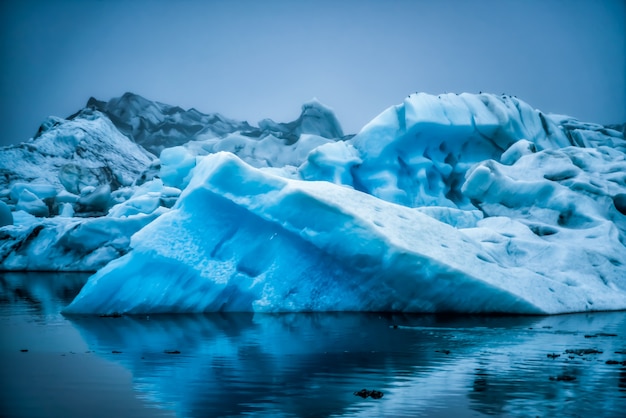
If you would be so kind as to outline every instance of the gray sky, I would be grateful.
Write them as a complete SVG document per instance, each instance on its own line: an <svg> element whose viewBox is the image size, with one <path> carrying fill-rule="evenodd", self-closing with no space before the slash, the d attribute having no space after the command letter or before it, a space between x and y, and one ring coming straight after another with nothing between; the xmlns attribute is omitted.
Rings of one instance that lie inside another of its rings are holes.
<svg viewBox="0 0 626 418"><path fill-rule="evenodd" d="M90 96L106 100L131 91L153 100L249 121L254 124L266 117L282 122L297 118L302 103L315 97L334 109L346 133L355 132L388 106L400 103L409 92L487 92L512 94L547 112L568 114L587 121L602 123L626 122L626 13L624 0L435 0L320 0L298 1L224 0L220 1L110 0L0 0L0 144L20 142L31 137L48 114L65 117L83 107Z"/></svg>

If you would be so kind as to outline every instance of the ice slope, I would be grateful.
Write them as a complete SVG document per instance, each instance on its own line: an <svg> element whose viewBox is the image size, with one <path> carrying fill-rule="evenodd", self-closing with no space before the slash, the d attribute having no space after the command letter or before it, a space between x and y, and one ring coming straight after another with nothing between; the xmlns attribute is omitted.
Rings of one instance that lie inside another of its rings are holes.
<svg viewBox="0 0 626 418"><path fill-rule="evenodd" d="M173 209L132 236L132 252L112 262L93 276L74 301L65 309L66 313L115 313L226 311L321 311L480 312L555 313L576 311L626 308L625 253L611 252L613 276L588 275L590 270L579 272L577 267L588 260L560 267L568 269L563 275L547 275L522 265L512 265L499 259L502 252L492 251L468 234L411 208L387 202L351 188L326 182L312 182L287 179L250 167L231 153L219 153L204 158L194 170L194 176ZM520 226L513 226L508 237L533 240L525 235ZM589 255L587 246L579 250L572 246L572 259ZM612 244L624 248L614 234Z"/></svg>

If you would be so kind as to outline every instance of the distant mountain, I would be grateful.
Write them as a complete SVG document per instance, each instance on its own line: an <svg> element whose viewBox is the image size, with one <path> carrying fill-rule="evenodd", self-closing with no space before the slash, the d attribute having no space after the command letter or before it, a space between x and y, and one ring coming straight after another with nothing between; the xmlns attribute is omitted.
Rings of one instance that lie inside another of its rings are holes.
<svg viewBox="0 0 626 418"><path fill-rule="evenodd" d="M259 123L259 127L252 126L247 122L226 118L218 113L204 114L193 108L186 110L179 107L148 100L134 93L125 93L124 95L106 102L90 98L86 107L100 111L112 121L120 132L154 154L158 156L163 149L184 144L189 142L214 138L223 138L232 133L237 132L247 137L258 138L270 135L283 139L288 145L296 142L301 134L313 134L328 138L343 138L343 132L337 119L331 110L316 100L304 104L298 120L286 123L278 123L266 118Z"/></svg>
<svg viewBox="0 0 626 418"><path fill-rule="evenodd" d="M210 137L223 137L235 131L250 132L259 131L247 123L226 118L217 113L205 114L193 109L185 110L179 107L148 100L138 95L128 92L118 98L114 98L107 102L100 101L92 97L87 103L87 107L100 111L110 119L121 133L157 156L165 148L181 145L192 140Z"/></svg>

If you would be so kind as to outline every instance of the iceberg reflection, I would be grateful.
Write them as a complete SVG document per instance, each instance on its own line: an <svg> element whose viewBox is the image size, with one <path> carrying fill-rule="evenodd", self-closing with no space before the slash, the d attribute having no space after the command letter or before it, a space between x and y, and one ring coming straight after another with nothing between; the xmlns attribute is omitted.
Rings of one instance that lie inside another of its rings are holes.
<svg viewBox="0 0 626 418"><path fill-rule="evenodd" d="M113 318L73 316L69 318L92 350L109 360L118 362L131 372L138 396L159 408L175 409L180 416L232 416L250 413L275 416L413 416L458 412L468 415L474 412L515 416L590 412L598 409L616 413L626 406L625 367L604 364L609 359L626 360L626 356L614 353L626 348L624 335L585 338L586 334L610 334L626 328L626 312L548 317L458 317L363 314L231 314L128 316ZM363 388L381 390L385 397L377 400L357 398L353 393ZM565 349L593 347L603 353L582 356L565 356ZM562 374L574 375L576 380L567 382L549 379ZM548 353L560 353L558 358L547 358Z"/></svg>

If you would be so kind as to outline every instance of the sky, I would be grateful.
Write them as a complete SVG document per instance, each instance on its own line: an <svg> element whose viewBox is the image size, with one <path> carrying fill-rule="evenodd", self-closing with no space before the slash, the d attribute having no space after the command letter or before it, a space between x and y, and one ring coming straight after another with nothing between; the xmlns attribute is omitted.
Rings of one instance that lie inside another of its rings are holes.
<svg viewBox="0 0 626 418"><path fill-rule="evenodd" d="M0 0L0 146L30 139L48 115L67 117L84 106L91 95L104 101L131 91L153 100L255 123L267 117L283 123L298 118L302 104L314 97L334 109L346 133L354 133L388 107L401 102L409 93L486 92L512 94L547 113L567 114L588 122L626 123L626 2L622 0L300 0L180 0Z"/></svg>

